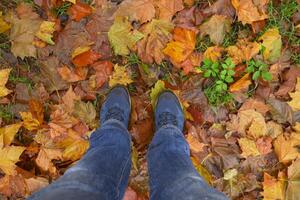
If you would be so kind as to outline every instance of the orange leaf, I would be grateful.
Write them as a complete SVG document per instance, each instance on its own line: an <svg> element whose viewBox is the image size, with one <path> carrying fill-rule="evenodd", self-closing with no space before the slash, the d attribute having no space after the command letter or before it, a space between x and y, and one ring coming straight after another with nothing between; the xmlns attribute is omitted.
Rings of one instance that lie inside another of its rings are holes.
<svg viewBox="0 0 300 200"><path fill-rule="evenodd" d="M242 92L248 89L249 85L253 82L251 82L249 74L248 73L245 75L239 80L230 86L229 91L232 92Z"/></svg>
<svg viewBox="0 0 300 200"><path fill-rule="evenodd" d="M195 47L196 39L196 34L194 31L178 27L174 29L174 36L173 34L174 41L169 42L163 52L171 58L174 62L179 63L180 63L187 59L193 51Z"/></svg>
<svg viewBox="0 0 300 200"><path fill-rule="evenodd" d="M100 88L106 81L108 81L110 75L112 75L113 69L113 64L109 61L101 61L93 64L92 66L96 72L96 88Z"/></svg>
<svg viewBox="0 0 300 200"><path fill-rule="evenodd" d="M77 56L72 60L73 64L77 67L84 67L94 63L96 61L101 57L101 55L97 53L92 51L93 50L90 50L85 52L81 54L80 54Z"/></svg>
<svg viewBox="0 0 300 200"><path fill-rule="evenodd" d="M91 14L93 10L92 9L89 5L82 3L79 2L73 5L72 6L69 10L69 15L70 13L71 19L72 19L78 22L83 18Z"/></svg>
<svg viewBox="0 0 300 200"><path fill-rule="evenodd" d="M83 68L76 68L75 71L73 71L66 66L64 66L57 69L59 74L62 78L64 80L68 82L75 82L79 81L84 80L86 79L87 71L87 69Z"/></svg>
<svg viewBox="0 0 300 200"><path fill-rule="evenodd" d="M40 123L41 124L42 124L44 119L44 109L43 105L40 101L33 99L32 98L29 102L29 109L35 119L36 118Z"/></svg>

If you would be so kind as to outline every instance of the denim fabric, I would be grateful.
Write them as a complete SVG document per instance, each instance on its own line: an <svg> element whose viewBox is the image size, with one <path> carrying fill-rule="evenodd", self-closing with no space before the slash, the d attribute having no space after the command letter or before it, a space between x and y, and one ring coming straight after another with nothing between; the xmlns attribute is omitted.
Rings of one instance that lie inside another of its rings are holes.
<svg viewBox="0 0 300 200"><path fill-rule="evenodd" d="M130 145L130 136L124 125L116 120L109 120L99 129L93 133L90 139L91 146L82 159L74 166L69 169L62 177L52 184L29 197L28 200L66 200L70 199L75 200L121 200L125 192L127 185L131 166ZM180 130L173 126L165 126L157 132L149 149L148 156L151 200L169 200L212 199L227 199L223 194L208 186L198 174L194 168L190 159L189 152L189 147L184 138Z"/></svg>

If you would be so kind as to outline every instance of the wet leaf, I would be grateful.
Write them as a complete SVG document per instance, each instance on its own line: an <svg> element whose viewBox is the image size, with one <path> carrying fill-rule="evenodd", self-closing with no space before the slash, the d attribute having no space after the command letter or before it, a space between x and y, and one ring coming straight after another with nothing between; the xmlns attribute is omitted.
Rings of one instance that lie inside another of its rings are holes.
<svg viewBox="0 0 300 200"><path fill-rule="evenodd" d="M6 68L8 69L4 69L0 70L0 98L5 96L12 92L12 91L6 88L5 86L8 80L9 76L10 73L12 69L10 68Z"/></svg>
<svg viewBox="0 0 300 200"><path fill-rule="evenodd" d="M133 82L131 78L130 78L126 69L124 66L120 66L117 64L114 66L114 70L112 76L110 78L109 82L109 86L112 87L118 84L122 85L126 85L125 86Z"/></svg>
<svg viewBox="0 0 300 200"><path fill-rule="evenodd" d="M135 46L136 42L143 38L145 36L140 32L134 29L132 32L132 27L131 25L126 18L118 17L116 17L114 23L111 27L108 33L109 40L113 48L116 55L122 55L124 56L129 54L131 49Z"/></svg>

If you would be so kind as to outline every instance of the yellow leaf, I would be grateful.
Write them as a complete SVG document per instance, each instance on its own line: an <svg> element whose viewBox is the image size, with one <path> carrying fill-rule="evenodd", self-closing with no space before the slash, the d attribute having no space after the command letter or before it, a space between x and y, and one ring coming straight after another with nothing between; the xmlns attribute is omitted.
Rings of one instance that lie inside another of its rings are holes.
<svg viewBox="0 0 300 200"><path fill-rule="evenodd" d="M195 168L200 175L202 177L203 177L206 182L211 185L212 184L212 180L213 180L212 176L207 169L202 166L201 163L200 163L193 157L191 157L192 162Z"/></svg>
<svg viewBox="0 0 300 200"><path fill-rule="evenodd" d="M224 174L224 175L223 179L229 181L234 179L238 174L238 173L237 169L231 169L227 170Z"/></svg>
<svg viewBox="0 0 300 200"><path fill-rule="evenodd" d="M172 41L168 43L166 48L163 50L164 54L168 55L171 59L173 61L177 63L180 63L187 59L193 51L195 47L196 41L196 33L193 31L188 29L180 28L175 28L174 31L174 36L173 34L174 41Z"/></svg>
<svg viewBox="0 0 300 200"><path fill-rule="evenodd" d="M31 131L39 129L40 125L40 124L39 120L38 120L33 117L31 112L20 112L21 118L22 118L24 127L28 130Z"/></svg>
<svg viewBox="0 0 300 200"><path fill-rule="evenodd" d="M254 141L246 138L242 138L238 140L240 148L242 149L242 153L241 155L246 158L249 156L257 156L261 154L259 152Z"/></svg>
<svg viewBox="0 0 300 200"><path fill-rule="evenodd" d="M11 68L7 68L7 69L0 70L0 97L3 97L7 95L13 91L7 89L5 86L6 82L7 83L9 76L11 70L12 70Z"/></svg>
<svg viewBox="0 0 300 200"><path fill-rule="evenodd" d="M273 63L277 61L279 58L281 54L282 43L281 36L278 29L276 28L271 28L273 29L268 29L259 39L259 41L262 41L262 45L265 49L263 51L263 55L264 59Z"/></svg>
<svg viewBox="0 0 300 200"><path fill-rule="evenodd" d="M41 40L49 44L53 45L55 44L53 40L52 41L53 34L55 30L55 22L45 21L44 20L41 24L39 29L37 33L36 32L36 37L37 37Z"/></svg>
<svg viewBox="0 0 300 200"><path fill-rule="evenodd" d="M204 53L204 59L208 59L212 61L217 61L220 57L221 59L223 48L216 46L211 47L207 48L205 52Z"/></svg>
<svg viewBox="0 0 300 200"><path fill-rule="evenodd" d="M153 88L151 90L150 96L152 107L155 108L156 103L158 95L165 90L167 89L165 89L165 85L164 81L160 80L158 80L155 84Z"/></svg>
<svg viewBox="0 0 300 200"><path fill-rule="evenodd" d="M231 85L230 86L229 91L232 92L243 92L248 90L249 86L252 83L248 72L247 74L246 74L240 79Z"/></svg>
<svg viewBox="0 0 300 200"><path fill-rule="evenodd" d="M3 33L9 30L11 26L9 25L11 24L9 24L3 20L2 12L0 12L0 33Z"/></svg>
<svg viewBox="0 0 300 200"><path fill-rule="evenodd" d="M72 53L71 58L72 56L72 59L81 54L90 50L92 48L89 46L80 46L82 47L77 47Z"/></svg>
<svg viewBox="0 0 300 200"><path fill-rule="evenodd" d="M21 123L17 123L17 124L8 125L4 127L0 128L0 135L3 135L3 144L6 145L10 145L14 138L16 134L19 130L22 125Z"/></svg>
<svg viewBox="0 0 300 200"><path fill-rule="evenodd" d="M237 65L243 62L244 61L248 61L253 57L258 54L260 49L260 45L256 42L249 42L245 40L239 40L236 44L235 46L229 46L226 50L228 54L232 59L234 63L235 64Z"/></svg>
<svg viewBox="0 0 300 200"><path fill-rule="evenodd" d="M273 143L275 153L277 156L279 161L283 163L287 163L293 160L299 156L300 156L300 154L298 151L297 146L300 145L300 139L298 138L296 133L292 133L290 137L285 137L283 134L277 137L275 141Z"/></svg>
<svg viewBox="0 0 300 200"><path fill-rule="evenodd" d="M76 0L63 0L64 2L68 1L66 2L72 2L70 3L76 4Z"/></svg>
<svg viewBox="0 0 300 200"><path fill-rule="evenodd" d="M299 191L300 185L300 160L298 157L288 168L288 185L286 193L286 198L287 200L292 199L290 200L296 199L300 199L300 195Z"/></svg>
<svg viewBox="0 0 300 200"><path fill-rule="evenodd" d="M298 76L297 81L297 83L295 88L295 92L291 93L289 93L289 94L292 99L292 100L287 103L291 106L291 107L293 110L294 111L299 111L300 109L300 79Z"/></svg>
<svg viewBox="0 0 300 200"><path fill-rule="evenodd" d="M63 155L62 155L65 160L70 160L74 161L79 160L89 147L89 142L85 140L82 139L80 140L75 141L70 145L63 151Z"/></svg>
<svg viewBox="0 0 300 200"><path fill-rule="evenodd" d="M264 200L284 200L285 194L285 181L283 180L278 180L275 178L266 173L264 173L263 192Z"/></svg>
<svg viewBox="0 0 300 200"><path fill-rule="evenodd" d="M57 160L61 160L62 158L62 151L61 149L45 148L41 148L39 152L38 156L35 161L37 165L41 170L50 172L50 174L55 175L57 175L57 170L53 163L52 164L52 160L56 159Z"/></svg>
<svg viewBox="0 0 300 200"><path fill-rule="evenodd" d="M296 122L296 125L292 128L298 133L300 133L300 123L298 122Z"/></svg>
<svg viewBox="0 0 300 200"><path fill-rule="evenodd" d="M20 155L22 154L25 149L25 147L10 146L0 149L0 167L6 175L16 175L16 174L15 167L16 169L15 163L20 160L19 159Z"/></svg>
<svg viewBox="0 0 300 200"><path fill-rule="evenodd" d="M125 85L125 86L133 82L131 78L130 78L126 69L127 68L123 66L119 66L117 63L114 67L114 71L112 76L110 78L109 82L109 86L112 87L119 84L121 85Z"/></svg>

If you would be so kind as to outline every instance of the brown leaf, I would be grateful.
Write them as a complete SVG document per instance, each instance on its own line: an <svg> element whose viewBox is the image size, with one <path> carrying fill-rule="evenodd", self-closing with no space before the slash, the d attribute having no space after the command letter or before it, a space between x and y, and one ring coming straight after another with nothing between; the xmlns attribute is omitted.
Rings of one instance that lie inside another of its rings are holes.
<svg viewBox="0 0 300 200"><path fill-rule="evenodd" d="M52 161L53 160L55 159L58 160L62 159L62 151L59 149L53 149L45 148L41 148L39 153L38 156L35 161L37 165L38 165L40 169L46 172L48 172L52 175L55 176L59 175L57 173L57 170Z"/></svg>
<svg viewBox="0 0 300 200"><path fill-rule="evenodd" d="M113 64L109 61L101 61L94 63L91 67L96 71L95 78L96 83L95 84L95 89L101 88L102 87L104 83L108 81L110 76L112 75L113 69Z"/></svg>
<svg viewBox="0 0 300 200"><path fill-rule="evenodd" d="M227 16L230 19L234 19L235 14L235 10L231 3L231 0L217 0L217 1L203 11L205 15L210 15L214 14Z"/></svg>
<svg viewBox="0 0 300 200"><path fill-rule="evenodd" d="M28 103L30 112L32 113L33 117L37 119L41 125L42 123L43 125L44 117L44 109L43 105L40 101L33 99L31 99Z"/></svg>
<svg viewBox="0 0 300 200"><path fill-rule="evenodd" d="M190 147L190 149L192 152L198 154L196 153L202 152L204 151L204 147L208 145L205 144L200 142L196 136L193 134L196 134L196 130L195 127L191 127L189 130L189 132L186 138L186 140L188 143Z"/></svg>
<svg viewBox="0 0 300 200"><path fill-rule="evenodd" d="M284 123L288 122L291 124L295 123L294 122L294 114L291 107L285 102L280 101L274 98L270 98L267 102L269 106L271 114L273 119L279 123Z"/></svg>
<svg viewBox="0 0 300 200"><path fill-rule="evenodd" d="M155 17L155 9L152 0L124 0L119 6L117 11L115 12L115 16L128 17L130 21L138 21L143 24L144 23L148 21L149 21Z"/></svg>
<svg viewBox="0 0 300 200"><path fill-rule="evenodd" d="M259 138L256 142L256 145L258 150L260 153L260 154L264 155L269 153L272 152L272 138L270 137L261 137L263 138Z"/></svg>
<svg viewBox="0 0 300 200"><path fill-rule="evenodd" d="M26 185L22 176L20 175L13 176L7 175L0 179L0 190L1 196L4 195L8 197L15 197L16 199L21 196L25 196L26 194Z"/></svg>
<svg viewBox="0 0 300 200"><path fill-rule="evenodd" d="M130 132L131 132L133 138L140 148L144 146L149 144L153 136L153 132L154 128L153 120L149 118L147 118L147 119L139 121L138 121L134 124L133 124Z"/></svg>
<svg viewBox="0 0 300 200"><path fill-rule="evenodd" d="M90 15L91 14L93 10L92 9L89 5L85 4L86 3L77 2L77 3L72 5L69 9L68 11L70 14L71 19L72 19L78 22L83 18Z"/></svg>
<svg viewBox="0 0 300 200"><path fill-rule="evenodd" d="M80 54L74 58L73 59L72 61L75 66L78 67L85 67L92 64L96 61L101 57L101 55L97 53L90 50L85 52L81 54Z"/></svg>
<svg viewBox="0 0 300 200"><path fill-rule="evenodd" d="M171 21L172 18L175 13L183 9L184 9L183 3L182 0L153 0L155 6L158 8L157 11L158 18L164 20Z"/></svg>
<svg viewBox="0 0 300 200"><path fill-rule="evenodd" d="M49 184L49 182L46 178L38 177L33 177L31 178L25 179L25 182L28 189L29 194L31 194L45 187Z"/></svg>
<svg viewBox="0 0 300 200"><path fill-rule="evenodd" d="M63 97L62 96L62 101L65 107L64 107L67 112L72 113L74 108L75 102L81 99L80 98L80 97L75 94L71 85L70 87Z"/></svg>
<svg viewBox="0 0 300 200"><path fill-rule="evenodd" d="M193 30L198 31L196 27L195 11L196 6L194 6L190 8L185 8L185 9L179 12L178 13L173 21L176 26L176 27L180 27L188 29L192 29Z"/></svg>
<svg viewBox="0 0 300 200"><path fill-rule="evenodd" d="M247 99L239 110L241 111L244 110L253 109L265 116L265 115L269 110L269 106L267 105L261 100L254 98L249 98L251 99Z"/></svg>
<svg viewBox="0 0 300 200"><path fill-rule="evenodd" d="M299 77L300 75L300 69L298 67L292 66L285 74L284 72L283 78L284 82L280 85L279 89L274 93L277 96L284 96L288 95L288 93L293 91L295 87L297 81L297 77Z"/></svg>

